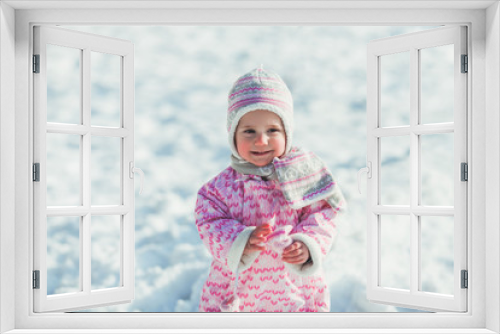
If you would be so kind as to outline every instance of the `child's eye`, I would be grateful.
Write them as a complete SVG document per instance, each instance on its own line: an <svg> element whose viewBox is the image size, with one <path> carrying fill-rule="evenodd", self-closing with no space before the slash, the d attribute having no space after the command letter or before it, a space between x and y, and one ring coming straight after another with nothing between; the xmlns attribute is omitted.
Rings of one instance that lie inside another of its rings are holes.
<svg viewBox="0 0 500 334"><path fill-rule="evenodd" d="M243 132L247 134L251 134L255 133L255 131L250 129L246 130Z"/></svg>
<svg viewBox="0 0 500 334"><path fill-rule="evenodd" d="M275 128L268 130L271 132L280 132L280 130Z"/></svg>

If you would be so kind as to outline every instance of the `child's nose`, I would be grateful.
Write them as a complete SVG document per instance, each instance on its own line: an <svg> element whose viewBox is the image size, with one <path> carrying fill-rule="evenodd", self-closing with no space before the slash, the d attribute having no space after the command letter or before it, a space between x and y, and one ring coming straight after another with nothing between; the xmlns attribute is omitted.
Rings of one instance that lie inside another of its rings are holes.
<svg viewBox="0 0 500 334"><path fill-rule="evenodd" d="M266 134L264 133L260 134L259 134L256 139L256 145L267 145L268 141L268 138Z"/></svg>

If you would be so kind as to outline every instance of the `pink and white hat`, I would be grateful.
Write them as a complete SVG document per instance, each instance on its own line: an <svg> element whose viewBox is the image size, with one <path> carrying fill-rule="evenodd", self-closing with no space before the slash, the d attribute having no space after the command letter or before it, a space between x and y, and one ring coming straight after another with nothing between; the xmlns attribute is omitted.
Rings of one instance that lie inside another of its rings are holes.
<svg viewBox="0 0 500 334"><path fill-rule="evenodd" d="M276 113L281 119L285 128L286 138L285 154L290 151L292 142L293 122L293 101L291 93L287 86L278 74L268 70L265 70L261 67L251 71L238 78L231 88L228 98L227 125L229 143L233 155L238 159L242 160L237 151L234 140L234 134L239 121L244 115L252 111L262 109Z"/></svg>

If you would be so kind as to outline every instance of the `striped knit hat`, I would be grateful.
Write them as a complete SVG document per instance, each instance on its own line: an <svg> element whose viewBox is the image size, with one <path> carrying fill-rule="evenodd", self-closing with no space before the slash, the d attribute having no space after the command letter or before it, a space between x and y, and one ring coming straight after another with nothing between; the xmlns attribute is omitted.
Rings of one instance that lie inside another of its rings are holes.
<svg viewBox="0 0 500 334"><path fill-rule="evenodd" d="M293 120L293 103L292 96L287 86L278 74L268 70L264 70L262 67L255 69L240 77L233 85L229 93L228 100L227 122L228 138L232 153L237 158L242 160L237 151L234 139L234 134L239 121L244 115L252 111L262 109L276 113L281 119L283 123L286 136L286 141L285 154L290 151L292 142Z"/></svg>

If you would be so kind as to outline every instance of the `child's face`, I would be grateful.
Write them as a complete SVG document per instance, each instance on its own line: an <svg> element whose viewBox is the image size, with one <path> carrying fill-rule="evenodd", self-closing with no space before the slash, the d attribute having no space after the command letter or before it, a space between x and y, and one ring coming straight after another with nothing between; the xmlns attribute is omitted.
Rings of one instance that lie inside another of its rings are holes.
<svg viewBox="0 0 500 334"><path fill-rule="evenodd" d="M285 153L286 139L285 131L280 117L274 113L266 110L255 110L244 115L239 122L235 132L235 142L238 153L245 160L257 166L261 167L271 163L274 157L280 157Z"/></svg>

